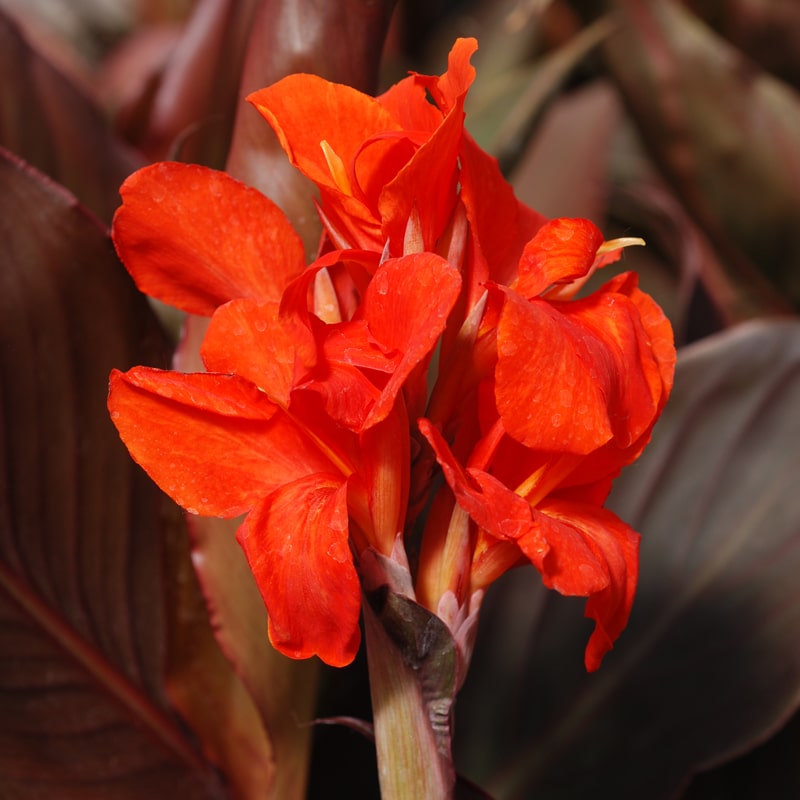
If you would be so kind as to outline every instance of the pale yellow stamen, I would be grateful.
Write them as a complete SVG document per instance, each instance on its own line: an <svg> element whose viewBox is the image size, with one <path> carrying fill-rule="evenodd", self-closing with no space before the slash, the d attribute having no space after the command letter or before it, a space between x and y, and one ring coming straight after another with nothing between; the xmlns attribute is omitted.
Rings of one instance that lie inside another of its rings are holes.
<svg viewBox="0 0 800 800"><path fill-rule="evenodd" d="M611 252L631 246L646 246L645 240L638 237L623 237L605 241L598 248L593 265L583 277L564 283L559 283L542 293L542 297L551 301L566 301L572 299L588 281L601 264L603 256Z"/></svg>
<svg viewBox="0 0 800 800"><path fill-rule="evenodd" d="M646 243L644 239L637 237L623 237L612 240L604 241L597 250L597 255L601 255L620 249L632 246L645 246Z"/></svg>

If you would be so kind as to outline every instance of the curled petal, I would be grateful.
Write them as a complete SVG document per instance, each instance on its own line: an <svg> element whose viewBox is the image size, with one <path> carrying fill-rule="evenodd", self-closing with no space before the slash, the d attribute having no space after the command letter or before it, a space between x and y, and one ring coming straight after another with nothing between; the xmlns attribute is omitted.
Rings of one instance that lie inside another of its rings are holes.
<svg viewBox="0 0 800 800"><path fill-rule="evenodd" d="M536 297L552 285L577 280L587 275L593 267L598 249L603 243L602 232L587 219L554 219L544 224L525 247L520 260L518 280L514 287L517 292L528 299Z"/></svg>
<svg viewBox="0 0 800 800"><path fill-rule="evenodd" d="M471 58L478 48L477 40L473 38L458 38L451 49L448 58L448 70L440 77L416 75L416 80L427 88L436 104L442 112L447 113L456 106L463 103L469 89L474 81L476 74L475 68L470 63Z"/></svg>
<svg viewBox="0 0 800 800"><path fill-rule="evenodd" d="M346 363L326 362L320 364L314 371L313 378L300 387L305 391L318 395L323 402L325 412L330 418L351 431L357 431L362 428L369 409L380 396L380 392L358 368ZM295 399L300 396L296 394Z"/></svg>
<svg viewBox="0 0 800 800"><path fill-rule="evenodd" d="M427 420L420 420L420 428L433 447L444 474L459 503L485 532L500 542L513 542L541 574L544 584L564 595L588 597L585 615L595 620L595 629L587 645L585 659L587 671L598 669L603 657L627 624L638 578L638 557L639 535L610 512L598 506L550 497L533 507L489 474L477 469L464 470L455 459L443 439ZM514 560L505 559L510 566Z"/></svg>
<svg viewBox="0 0 800 800"><path fill-rule="evenodd" d="M377 98L379 102L406 131L432 132L442 121L443 113L433 104L428 99L425 87L413 74L391 86Z"/></svg>
<svg viewBox="0 0 800 800"><path fill-rule="evenodd" d="M126 373L111 372L108 405L111 417L132 456L171 498L192 513L233 517L248 510L283 483L313 472L331 471L331 463L291 420L253 384L239 377L204 373L188 374L137 367Z"/></svg>
<svg viewBox="0 0 800 800"><path fill-rule="evenodd" d="M667 398L675 357L670 335L667 342L666 334L671 328L662 313L660 331L665 337L656 341L644 326L639 307L626 294L609 291L607 286L587 298L567 304L564 309L567 316L603 344L612 366L605 389L615 443L621 447L630 446L651 429ZM628 275L634 291L636 276L632 273Z"/></svg>
<svg viewBox="0 0 800 800"><path fill-rule="evenodd" d="M547 550L547 544L540 536L534 544L536 533L530 504L483 470L471 469L465 470L455 457L438 430L427 419L420 419L418 427L431 445L447 481L458 503L480 527L497 539L519 540L523 535L529 535L527 556L540 570Z"/></svg>
<svg viewBox="0 0 800 800"><path fill-rule="evenodd" d="M447 71L440 77L415 76L417 85L427 87L443 115L439 123L391 180L385 181L385 187L380 195L379 206L385 238L392 244L394 252L398 252L407 221L412 214L417 214L421 224L423 245L428 250L434 250L453 212L458 181L458 157L464 134L464 104L467 93L475 77L475 70L469 62L477 47L476 39L457 39L449 55ZM396 95L383 98L383 102L392 102L398 99Z"/></svg>
<svg viewBox="0 0 800 800"><path fill-rule="evenodd" d="M655 360L661 381L661 390L658 409L662 409L667 400L673 384L676 359L676 353L672 326L663 311L653 298L638 288L638 277L634 272L627 272L614 277L602 287L601 292L622 294L629 298L638 311L638 316L645 333L645 343Z"/></svg>
<svg viewBox="0 0 800 800"><path fill-rule="evenodd" d="M268 611L270 641L279 651L292 658L307 658L316 655L329 665L344 666L350 663L357 653L360 641L359 620L361 597L359 580L355 570L348 540L347 485L339 475L314 474L301 478L278 489L247 517L239 529L237 537L244 550Z"/></svg>
<svg viewBox="0 0 800 800"><path fill-rule="evenodd" d="M635 593L638 577L640 536L611 512L603 508L552 499L541 504L542 530L551 548L545 561L545 582L550 580L561 593L588 597L585 614L596 622L585 652L585 663L587 671L593 671L600 667L602 659L627 625ZM592 589L582 578L582 565L590 562L574 557L576 542L584 553L592 552L592 569L601 568L606 575L605 586Z"/></svg>
<svg viewBox="0 0 800 800"><path fill-rule="evenodd" d="M132 174L120 189L123 203L114 217L112 235L118 254L140 289L147 294L190 313L210 316L217 307L232 299L247 297L276 303L288 282L303 270L305 263L302 242L281 210L264 195L221 172L200 166L167 162L148 166Z"/></svg>
<svg viewBox="0 0 800 800"><path fill-rule="evenodd" d="M384 236L390 243L394 252L399 254L407 221L413 212L418 214L421 225L423 244L426 249L433 250L452 214L456 201L456 192L458 180L458 158L463 129L464 114L460 107L453 110L430 137L385 184L379 196L378 206Z"/></svg>

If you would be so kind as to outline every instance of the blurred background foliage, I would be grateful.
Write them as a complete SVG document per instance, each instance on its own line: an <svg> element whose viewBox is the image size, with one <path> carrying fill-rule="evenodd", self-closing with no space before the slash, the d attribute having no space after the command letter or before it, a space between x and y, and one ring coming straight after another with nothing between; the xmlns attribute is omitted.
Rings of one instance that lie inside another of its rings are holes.
<svg viewBox="0 0 800 800"><path fill-rule="evenodd" d="M106 226L118 203L117 187L133 168L168 157L222 168L265 191L286 209L313 252L318 234L307 185L287 168L268 130L240 100L247 91L303 68L375 93L410 70L440 74L455 36L477 36L477 80L468 98L467 127L496 157L521 198L548 216L589 216L611 237L641 235L648 245L627 252L618 269L634 269L671 318L681 350L675 396L643 461L622 477L611 505L644 534L641 591L629 629L596 677L581 673L585 628L578 605L544 594L525 571L509 575L488 597L472 671L456 710L456 767L496 797L586 798L613 792L620 798L779 798L800 796L798 700L800 696L800 491L798 400L800 368L800 5L794 0L413 0L326 4L304 0L1 0L0 5L0 145L14 155L5 157L2 219L5 242L3 349L6 514L3 519L1 587L47 639L35 601L43 598L78 638L59 641L73 655L84 638L117 667L98 621L84 631L54 576L18 554L20 536L45 553L53 526L21 514L21 488L36 475L41 497L84 496L82 472L44 474L36 459L52 458L52 440L27 460L19 458L44 416L29 413L20 394L14 337L36 338L61 313L60 290L21 327L18 305L38 302L58 263L85 289L80 258L117 270L101 227L88 234L59 183ZM258 600L245 595L221 610L213 575L198 573L224 659L217 648L173 511L158 593L186 613L157 612L172 648L165 691L152 663L139 675L119 667L168 719L147 724L175 733L172 748L204 788L180 796L260 797L272 778L252 764L280 756L280 726L273 701L278 686L308 693L306 713L328 718L369 718L365 665L274 683L255 675L268 656L231 645L233 621L257 614ZM51 691L44 705L1 703L0 795L27 798L33 771L45 769L56 797L101 797L103 784L69 783L52 750L42 708L59 709ZM314 726L308 796L373 797L377 791L371 744L348 725ZM168 344L137 321L128 336L131 363L165 361ZM5 695L19 688L12 663L20 652L19 623L6 622L2 660ZM201 670L214 675L214 690L239 699L199 719L208 685L182 693ZM34 366L52 389L58 354L30 346ZM78 367L96 357L93 342L118 321L113 314L90 329ZM74 570L67 576L91 602L99 579ZM86 413L104 414L103 404L74 407L64 426L82 426ZM95 313L97 299L63 300L80 320ZM94 372L101 398L107 366L125 367L117 350ZM208 530L193 532L194 555L210 555ZM120 797L144 796L146 784L132 779ZM52 677L29 686L41 702ZM55 182L27 173L17 156ZM64 455L82 464L80 442ZM131 616L131 597L120 602L120 615ZM170 781L146 785L162 797ZM46 243L36 249L43 225L50 225Z"/></svg>

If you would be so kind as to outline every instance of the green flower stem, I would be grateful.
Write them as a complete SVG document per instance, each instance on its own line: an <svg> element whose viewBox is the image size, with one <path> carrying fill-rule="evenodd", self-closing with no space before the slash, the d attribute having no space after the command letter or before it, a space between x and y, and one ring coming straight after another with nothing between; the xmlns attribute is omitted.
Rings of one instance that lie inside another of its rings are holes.
<svg viewBox="0 0 800 800"><path fill-rule="evenodd" d="M445 800L453 794L454 773L450 748L450 703L446 700L428 700L423 682L424 671L411 667L366 600L364 610L366 642L381 795L383 800Z"/></svg>

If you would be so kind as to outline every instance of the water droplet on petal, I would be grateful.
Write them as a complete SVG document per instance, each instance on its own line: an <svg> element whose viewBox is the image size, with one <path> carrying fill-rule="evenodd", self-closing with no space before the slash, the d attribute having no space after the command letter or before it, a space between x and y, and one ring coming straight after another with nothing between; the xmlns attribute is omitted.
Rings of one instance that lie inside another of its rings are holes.
<svg viewBox="0 0 800 800"><path fill-rule="evenodd" d="M567 224L559 225L554 227L554 232L557 237L563 241L568 241L572 239L575 232L572 226Z"/></svg>
<svg viewBox="0 0 800 800"><path fill-rule="evenodd" d="M379 270L373 277L374 286L378 294L383 296L387 295L389 288L389 279L385 272Z"/></svg>
<svg viewBox="0 0 800 800"><path fill-rule="evenodd" d="M337 541L330 544L327 551L328 556L338 563L344 563L347 559L348 552L345 544L341 542Z"/></svg>
<svg viewBox="0 0 800 800"><path fill-rule="evenodd" d="M513 340L509 339L498 342L498 347L500 355L508 357L514 357L518 351L518 345Z"/></svg>

